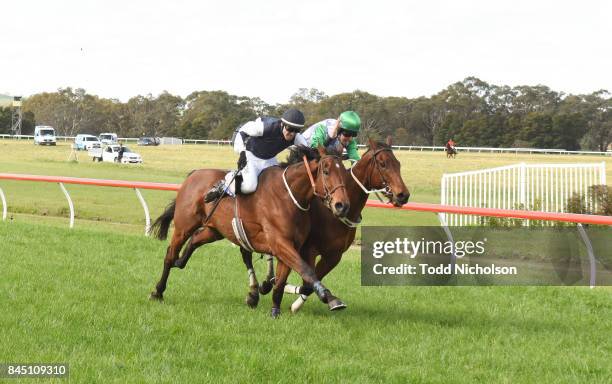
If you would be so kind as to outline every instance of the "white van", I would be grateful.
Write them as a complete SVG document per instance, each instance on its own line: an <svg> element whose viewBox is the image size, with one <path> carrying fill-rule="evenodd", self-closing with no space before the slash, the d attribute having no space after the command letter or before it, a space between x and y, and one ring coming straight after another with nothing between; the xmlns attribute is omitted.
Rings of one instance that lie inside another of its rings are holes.
<svg viewBox="0 0 612 384"><path fill-rule="evenodd" d="M109 145L116 144L117 144L117 134L113 133L101 133L99 136L99 141L103 144Z"/></svg>
<svg viewBox="0 0 612 384"><path fill-rule="evenodd" d="M51 145L56 146L56 138L54 128L50 126L36 126L34 134L34 145Z"/></svg>
<svg viewBox="0 0 612 384"><path fill-rule="evenodd" d="M101 143L96 136L91 135L87 134L78 134L75 138L75 148L78 150L88 150L94 148L101 148L102 144Z"/></svg>

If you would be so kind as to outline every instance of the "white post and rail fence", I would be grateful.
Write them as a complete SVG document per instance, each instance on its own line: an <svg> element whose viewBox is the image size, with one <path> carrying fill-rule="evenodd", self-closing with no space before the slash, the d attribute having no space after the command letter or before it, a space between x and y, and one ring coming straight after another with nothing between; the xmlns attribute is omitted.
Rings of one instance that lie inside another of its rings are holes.
<svg viewBox="0 0 612 384"><path fill-rule="evenodd" d="M457 151L462 152L489 153L533 154L548 154L571 155L584 155L607 156L612 156L612 151L603 152L595 151L574 151L563 149L525 148L506 148L484 147L456 147ZM232 144L230 140L212 139L161 138L161 144L192 144L215 145L219 146ZM395 150L429 152L446 150L445 146L426 146L404 145L395 145L391 147ZM21 140L33 140L35 136L29 135L16 135L0 134L0 139ZM57 140L65 142L74 141L74 136L56 136ZM140 139L136 138L118 138L118 140L128 143L133 142L135 143ZM367 146L359 143L358 148L364 148Z"/></svg>
<svg viewBox="0 0 612 384"><path fill-rule="evenodd" d="M596 211L598 202L593 198L590 188L597 185L606 185L606 171L605 162L598 163L532 164L522 163L494 168L449 174L444 174L441 180L441 204L471 208L479 208L513 210L519 209L552 213L564 213L569 200L578 197L582 206L588 211ZM457 214L448 214L444 217L449 226L478 224L478 218L471 215Z"/></svg>

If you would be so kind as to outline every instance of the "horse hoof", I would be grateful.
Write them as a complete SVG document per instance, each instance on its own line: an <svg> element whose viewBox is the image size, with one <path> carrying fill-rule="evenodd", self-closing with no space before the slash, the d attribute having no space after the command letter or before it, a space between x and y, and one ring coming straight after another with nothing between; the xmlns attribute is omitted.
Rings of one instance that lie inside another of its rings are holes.
<svg viewBox="0 0 612 384"><path fill-rule="evenodd" d="M342 301L337 298L335 298L327 303L330 311L335 311L345 309L347 306Z"/></svg>
<svg viewBox="0 0 612 384"><path fill-rule="evenodd" d="M272 289L273 288L273 284L269 281L263 281L261 285L259 286L259 290L260 294L265 295L269 293Z"/></svg>
<svg viewBox="0 0 612 384"><path fill-rule="evenodd" d="M163 296L162 294L157 292L158 291L152 291L149 297L150 300L159 301L163 301Z"/></svg>
<svg viewBox="0 0 612 384"><path fill-rule="evenodd" d="M326 292L323 296L319 296L320 300L325 304L327 304L329 305L330 300L330 296L331 296L328 290L326 290Z"/></svg>
<svg viewBox="0 0 612 384"><path fill-rule="evenodd" d="M250 308L254 309L257 307L259 299L259 295L256 290L255 292L249 292L246 297L246 303Z"/></svg>
<svg viewBox="0 0 612 384"><path fill-rule="evenodd" d="M314 286L313 284L313 289L315 293L316 293L318 297L323 303L328 304L329 301L335 298L328 289L324 287L321 283L322 282L315 282Z"/></svg>
<svg viewBox="0 0 612 384"><path fill-rule="evenodd" d="M181 269L184 269L185 268L185 264L184 264L178 260L177 260L173 263L173 267Z"/></svg>
<svg viewBox="0 0 612 384"><path fill-rule="evenodd" d="M281 312L280 308L272 308L271 313L271 317L274 319L278 318L280 316Z"/></svg>

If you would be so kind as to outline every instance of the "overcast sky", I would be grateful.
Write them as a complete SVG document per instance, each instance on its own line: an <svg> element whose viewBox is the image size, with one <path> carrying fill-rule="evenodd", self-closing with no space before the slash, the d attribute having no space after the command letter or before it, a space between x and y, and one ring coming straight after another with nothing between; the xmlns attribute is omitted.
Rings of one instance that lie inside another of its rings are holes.
<svg viewBox="0 0 612 384"><path fill-rule="evenodd" d="M300 87L321 89L329 95L359 89L383 96L430 96L454 82L473 76L497 85L543 85L568 93L588 93L602 88L612 90L612 1L445 1L332 1L251 0L197 1L140 1L124 0L50 1L13 0L2 3L0 46L0 93L23 96L68 86L84 88L90 93L122 100L140 94L158 94L164 90L184 96L196 90L223 90L236 95L258 96L271 103L284 102Z"/></svg>

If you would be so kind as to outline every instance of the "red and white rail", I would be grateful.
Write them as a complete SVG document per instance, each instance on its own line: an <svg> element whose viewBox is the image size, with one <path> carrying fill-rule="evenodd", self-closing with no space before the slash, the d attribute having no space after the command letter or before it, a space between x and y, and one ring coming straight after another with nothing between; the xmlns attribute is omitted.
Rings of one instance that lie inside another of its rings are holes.
<svg viewBox="0 0 612 384"><path fill-rule="evenodd" d="M442 213L447 213L523 219L557 221L587 224L612 225L612 216L605 216L565 213L560 213L506 209L484 208L422 203L408 203L398 209L414 211L421 211L437 213L443 225L446 224ZM144 209L146 222L145 233L148 233L150 225L150 216L148 207L139 189L170 191L178 191L181 184L115 180L35 175L0 173L0 179L8 180L42 182L58 183L67 198L70 209L70 227L74 227L74 207L69 194L63 184L72 184L96 186L128 188L134 189ZM389 204L369 200L366 206L380 208L395 208ZM3 206L3 221L7 215L7 198L0 187L0 196Z"/></svg>
<svg viewBox="0 0 612 384"><path fill-rule="evenodd" d="M71 198L64 184L73 184L110 187L131 188L135 191L140 202L144 210L146 223L145 228L145 234L148 235L150 224L150 215L148 207L139 189L163 190L168 191L178 191L180 184L145 182L116 180L98 179L52 176L0 173L0 179L10 180L44 182L58 183L67 199L70 210L70 228L74 227L74 206ZM6 221L7 213L7 203L5 194L0 186L0 196L3 206L3 213L2 218Z"/></svg>

